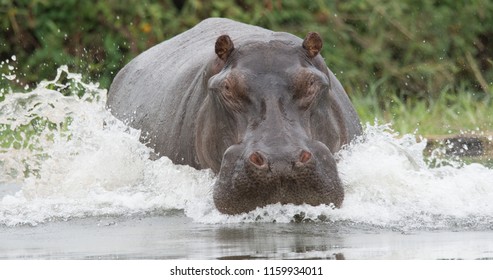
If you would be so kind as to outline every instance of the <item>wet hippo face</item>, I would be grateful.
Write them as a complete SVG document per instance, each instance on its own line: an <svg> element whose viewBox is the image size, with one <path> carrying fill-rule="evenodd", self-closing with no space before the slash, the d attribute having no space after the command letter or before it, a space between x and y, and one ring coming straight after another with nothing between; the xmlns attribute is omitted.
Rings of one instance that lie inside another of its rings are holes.
<svg viewBox="0 0 493 280"><path fill-rule="evenodd" d="M258 207L279 202L283 204L332 204L338 208L343 200L343 190L337 171L336 164L332 151L339 149L338 131L330 131L330 123L324 123L324 117L330 109L329 98L330 81L325 63L318 54L322 46L321 38L315 33L310 33L301 44L289 41L252 42L236 48L228 36L220 36L216 43L216 52L221 70L208 80L208 97L199 114L197 140L199 162L206 162L219 175L214 187L214 201L218 210L227 214L235 214L252 210Z"/></svg>

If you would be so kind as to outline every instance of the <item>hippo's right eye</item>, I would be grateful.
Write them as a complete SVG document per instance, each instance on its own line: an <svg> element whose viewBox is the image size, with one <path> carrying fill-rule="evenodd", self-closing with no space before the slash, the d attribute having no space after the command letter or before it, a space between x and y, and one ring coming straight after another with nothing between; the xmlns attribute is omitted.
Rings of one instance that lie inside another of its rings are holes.
<svg viewBox="0 0 493 280"><path fill-rule="evenodd" d="M222 95L227 98L234 98L234 88L231 84L231 81L227 80L225 80L224 82L223 80L221 91Z"/></svg>
<svg viewBox="0 0 493 280"><path fill-rule="evenodd" d="M222 102L229 108L235 111L240 111L244 108L244 104L249 100L241 83L234 79L230 78L227 78L220 82L219 92Z"/></svg>

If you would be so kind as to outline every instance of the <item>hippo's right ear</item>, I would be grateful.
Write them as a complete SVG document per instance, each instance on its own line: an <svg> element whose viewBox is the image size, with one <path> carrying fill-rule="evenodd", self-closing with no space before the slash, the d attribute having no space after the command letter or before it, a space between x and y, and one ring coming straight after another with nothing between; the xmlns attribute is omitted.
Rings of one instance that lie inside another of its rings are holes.
<svg viewBox="0 0 493 280"><path fill-rule="evenodd" d="M215 47L215 52L220 59L224 61L226 61L234 49L234 45L231 39L228 35L222 35L216 40Z"/></svg>

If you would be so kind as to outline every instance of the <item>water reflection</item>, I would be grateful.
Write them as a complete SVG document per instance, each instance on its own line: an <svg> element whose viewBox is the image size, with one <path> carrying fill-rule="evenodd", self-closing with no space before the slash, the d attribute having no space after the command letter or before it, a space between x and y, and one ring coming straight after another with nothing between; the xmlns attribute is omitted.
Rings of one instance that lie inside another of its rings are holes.
<svg viewBox="0 0 493 280"><path fill-rule="evenodd" d="M221 226L215 229L215 242L222 245L221 256L217 259L334 259L344 259L344 255L339 251L343 240L339 235L336 228L332 228L328 225L311 223L313 224L290 223L292 224L252 224Z"/></svg>

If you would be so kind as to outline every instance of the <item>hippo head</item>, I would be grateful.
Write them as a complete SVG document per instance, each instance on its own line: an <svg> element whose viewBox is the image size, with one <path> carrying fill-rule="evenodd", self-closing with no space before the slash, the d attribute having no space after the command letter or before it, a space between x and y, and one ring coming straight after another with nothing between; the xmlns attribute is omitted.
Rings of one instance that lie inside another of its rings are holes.
<svg viewBox="0 0 493 280"><path fill-rule="evenodd" d="M331 83L326 65L319 53L322 47L322 41L318 33L309 33L304 40L287 40L251 41L236 48L228 35L221 36L216 40L215 50L217 57L212 67L217 71L208 79L206 99L200 110L197 122L196 143L199 162L219 174L213 190L214 203L220 212L228 214L237 214L270 204L332 204L338 208L342 203L344 194L333 155L342 144L336 113L330 112L338 109L331 105Z"/></svg>

